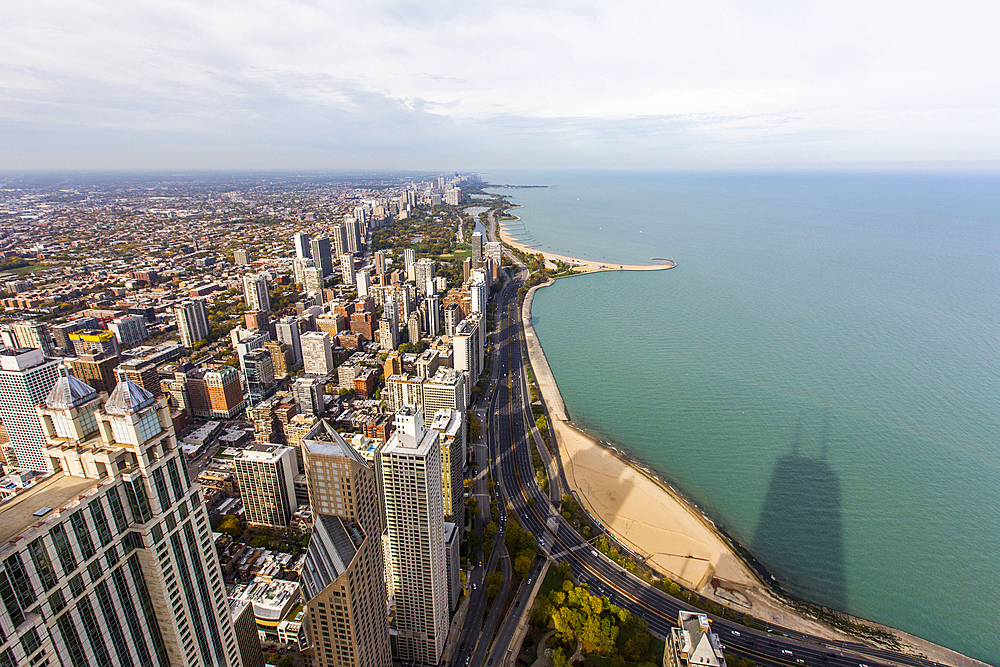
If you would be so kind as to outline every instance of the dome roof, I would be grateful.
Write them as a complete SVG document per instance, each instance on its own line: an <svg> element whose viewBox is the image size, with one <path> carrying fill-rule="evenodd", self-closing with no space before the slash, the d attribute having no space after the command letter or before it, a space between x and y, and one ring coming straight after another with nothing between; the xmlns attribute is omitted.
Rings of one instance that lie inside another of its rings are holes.
<svg viewBox="0 0 1000 667"><path fill-rule="evenodd" d="M154 395L130 379L121 380L110 396L104 407L105 411L109 414L132 414L155 403Z"/></svg>
<svg viewBox="0 0 1000 667"><path fill-rule="evenodd" d="M97 394L95 389L74 376L60 376L46 398L45 403L48 408L57 409L66 409L76 407L96 398Z"/></svg>

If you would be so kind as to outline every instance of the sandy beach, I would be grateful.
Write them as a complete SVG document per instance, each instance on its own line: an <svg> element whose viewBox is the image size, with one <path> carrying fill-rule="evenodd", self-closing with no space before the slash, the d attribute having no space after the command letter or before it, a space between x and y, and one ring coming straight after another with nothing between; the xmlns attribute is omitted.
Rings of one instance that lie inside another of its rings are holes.
<svg viewBox="0 0 1000 667"><path fill-rule="evenodd" d="M499 222L498 227L501 240L508 245L526 253L533 254L541 253L550 264L550 268L555 268L554 262L558 260L571 265L581 273L618 270L639 271L664 270L676 267L674 260L666 259L653 260L657 263L638 265L612 264L579 259L544 251L529 247L513 238L507 226Z"/></svg>
<svg viewBox="0 0 1000 667"><path fill-rule="evenodd" d="M643 557L650 566L672 579L734 609L798 630L829 639L855 641L859 639L802 614L773 594L709 520L651 472L645 472L622 455L603 445L572 424L553 375L531 322L531 307L535 291L553 282L530 288L522 306L525 340L530 362L543 399L549 411L561 462L568 483L584 505L622 544ZM906 652L927 657L944 664L966 667L981 667L984 663L896 629L862 621L894 634ZM638 271L669 267L639 267ZM592 270L612 270L603 266Z"/></svg>

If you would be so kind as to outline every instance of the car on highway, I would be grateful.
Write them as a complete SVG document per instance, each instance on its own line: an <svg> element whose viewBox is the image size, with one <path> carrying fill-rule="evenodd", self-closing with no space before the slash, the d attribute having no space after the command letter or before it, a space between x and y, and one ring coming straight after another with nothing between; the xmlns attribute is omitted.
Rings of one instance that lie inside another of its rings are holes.
<svg viewBox="0 0 1000 667"><path fill-rule="evenodd" d="M732 629L731 633L736 636L741 636L741 634L739 631L733 630Z"/></svg>
<svg viewBox="0 0 1000 667"><path fill-rule="evenodd" d="M793 655L793 652L787 649L782 649L782 653L788 655Z"/></svg>

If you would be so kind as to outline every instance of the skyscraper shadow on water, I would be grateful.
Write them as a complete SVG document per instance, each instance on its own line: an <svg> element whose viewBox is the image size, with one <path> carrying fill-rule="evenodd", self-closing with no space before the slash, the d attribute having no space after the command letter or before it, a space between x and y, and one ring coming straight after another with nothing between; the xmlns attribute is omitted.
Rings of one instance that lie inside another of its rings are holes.
<svg viewBox="0 0 1000 667"><path fill-rule="evenodd" d="M801 425L792 445L792 451L779 459L775 466L753 540L752 552L774 576L783 589L801 598L841 611L846 609L847 599L840 482L826 459L827 432L830 424L828 419L819 442L819 458L800 453Z"/></svg>

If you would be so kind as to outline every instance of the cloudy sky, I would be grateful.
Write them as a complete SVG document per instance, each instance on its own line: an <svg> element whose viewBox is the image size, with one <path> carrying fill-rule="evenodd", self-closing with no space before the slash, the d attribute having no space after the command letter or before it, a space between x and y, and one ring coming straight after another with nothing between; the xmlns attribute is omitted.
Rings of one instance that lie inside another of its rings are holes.
<svg viewBox="0 0 1000 667"><path fill-rule="evenodd" d="M794 167L1000 167L1000 4L993 0L933 2L922 0L741 0L509 2L233 1L33 0L5 3L0 55L0 169L241 169L332 168L484 169L507 167L723 168Z"/></svg>

